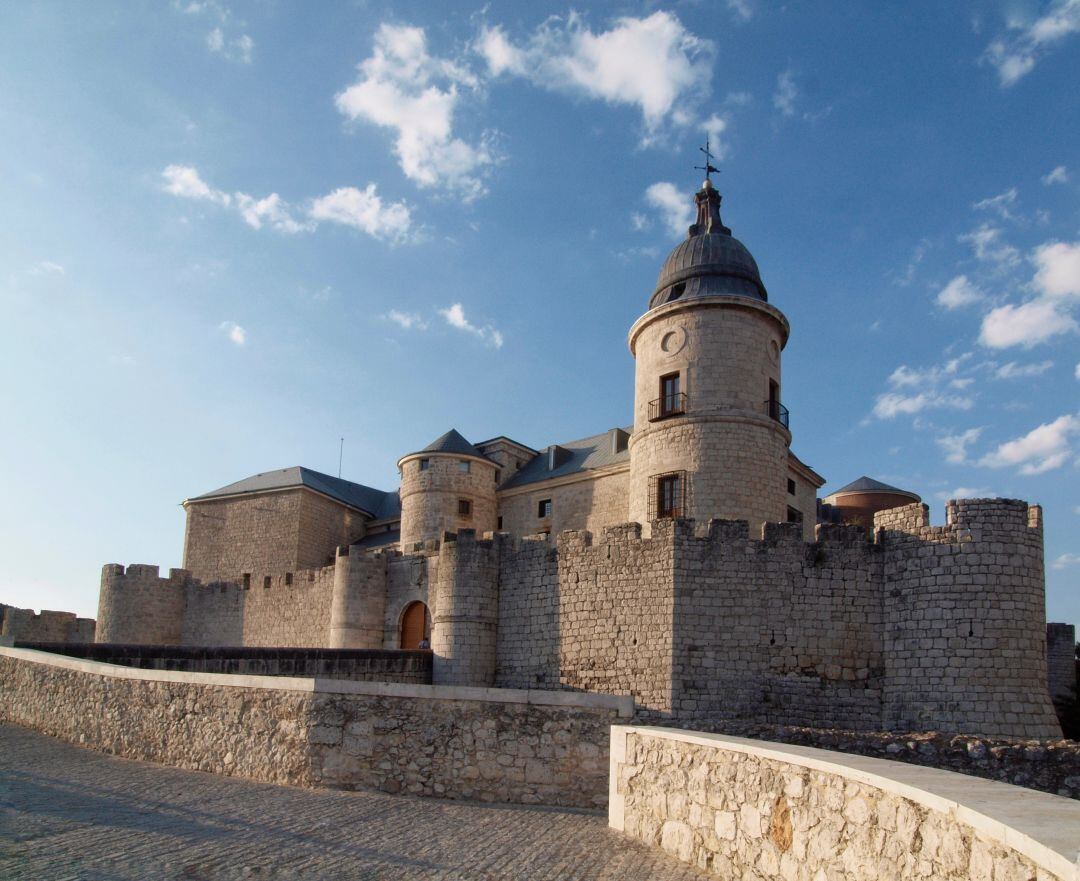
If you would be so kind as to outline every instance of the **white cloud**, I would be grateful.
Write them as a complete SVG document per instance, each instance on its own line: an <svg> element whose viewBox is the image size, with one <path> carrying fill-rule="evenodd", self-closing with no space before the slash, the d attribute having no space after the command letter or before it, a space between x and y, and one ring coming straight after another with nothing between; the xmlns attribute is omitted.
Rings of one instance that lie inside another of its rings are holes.
<svg viewBox="0 0 1080 881"><path fill-rule="evenodd" d="M1063 553L1052 561L1051 568L1055 570L1062 570L1070 566L1080 565L1080 554L1068 553Z"/></svg>
<svg viewBox="0 0 1080 881"><path fill-rule="evenodd" d="M873 416L879 419L892 419L901 415L914 415L928 409L946 409L969 410L974 405L973 397L954 394L948 390L963 390L973 382L971 378L958 376L961 365L970 356L966 354L943 365L924 368L912 368L902 364L888 378L890 390L877 396L872 412Z"/></svg>
<svg viewBox="0 0 1080 881"><path fill-rule="evenodd" d="M216 27L207 34L206 43L209 50L214 53L222 55L226 59L249 65L252 61L254 41L248 34L242 34L237 37L226 37L224 33L220 27Z"/></svg>
<svg viewBox="0 0 1080 881"><path fill-rule="evenodd" d="M400 311L391 309L384 317L389 320L397 324L404 329L409 330L425 330L428 326L420 314L416 313L404 313Z"/></svg>
<svg viewBox="0 0 1080 881"><path fill-rule="evenodd" d="M1080 241L1072 243L1054 242L1042 245L1035 250L1032 259L1038 269L1032 283L1046 296L1059 297L1080 296Z"/></svg>
<svg viewBox="0 0 1080 881"><path fill-rule="evenodd" d="M448 308L438 310L440 314L450 326L474 335L485 341L494 348L501 348L504 341L502 333L489 324L482 327L472 324L466 317L462 304L454 303Z"/></svg>
<svg viewBox="0 0 1080 881"><path fill-rule="evenodd" d="M1002 219L1009 220L1016 219L1009 209L1016 201L1018 194L1017 188L1013 187L997 196L990 197L977 202L972 205L973 210L989 210L999 215Z"/></svg>
<svg viewBox="0 0 1080 881"><path fill-rule="evenodd" d="M955 464L961 464L967 462L967 450L970 445L976 442L984 429L979 427L966 430L958 434L946 434L936 438L936 443L946 452L946 461Z"/></svg>
<svg viewBox="0 0 1080 881"><path fill-rule="evenodd" d="M1074 375L1077 380L1080 380L1080 364L1079 362L1076 366Z"/></svg>
<svg viewBox="0 0 1080 881"><path fill-rule="evenodd" d="M485 59L490 75L511 74L525 77L538 86L639 109L645 126L644 143L657 139L665 125L685 126L694 120L693 106L710 90L714 44L689 32L674 14L660 10L644 18L620 17L606 31L594 32L577 12L563 18L552 17L534 31L525 42L515 45L501 27L484 28L474 48Z"/></svg>
<svg viewBox="0 0 1080 881"><path fill-rule="evenodd" d="M1001 229L988 224L984 224L971 232L960 236L958 240L971 246L976 257L980 261L997 263L1003 265L1014 265L1019 262L1019 251L1014 247L1004 242L1001 236Z"/></svg>
<svg viewBox="0 0 1080 881"><path fill-rule="evenodd" d="M728 126L727 120L714 113L700 124L700 129L706 133L710 149L717 161L724 159L729 151L723 135Z"/></svg>
<svg viewBox="0 0 1080 881"><path fill-rule="evenodd" d="M984 298L983 293L969 281L966 275L961 275L952 279L938 294L936 298L937 304L949 310L954 310L978 302Z"/></svg>
<svg viewBox="0 0 1080 881"><path fill-rule="evenodd" d="M694 218L693 201L689 196L682 193L671 182L656 182L649 186L644 194L648 204L658 211L662 221L674 236L684 236Z"/></svg>
<svg viewBox="0 0 1080 881"><path fill-rule="evenodd" d="M645 215L638 212L632 212L630 217L632 226L635 231L642 231L649 226L649 220Z"/></svg>
<svg viewBox="0 0 1080 881"><path fill-rule="evenodd" d="M179 197L200 200L212 201L227 206L232 202L229 194L212 188L202 180L197 170L193 166L168 165L163 171L161 176L166 180L165 187L166 192Z"/></svg>
<svg viewBox="0 0 1080 881"><path fill-rule="evenodd" d="M225 321L219 326L219 330L227 334L230 341L236 345L241 347L245 345L247 340L247 332L243 327L232 321Z"/></svg>
<svg viewBox="0 0 1080 881"><path fill-rule="evenodd" d="M54 262L45 260L34 264L30 269L26 271L28 275L35 276L62 275L66 274L63 266Z"/></svg>
<svg viewBox="0 0 1080 881"><path fill-rule="evenodd" d="M735 15L735 16L743 21L747 21L751 19L754 12L753 3L749 0L727 0L728 7Z"/></svg>
<svg viewBox="0 0 1080 881"><path fill-rule="evenodd" d="M795 105L799 92L794 80L794 73L790 69L782 72L778 75L776 89L773 95L773 105L785 117L793 116L795 112Z"/></svg>
<svg viewBox="0 0 1080 881"><path fill-rule="evenodd" d="M979 340L982 344L991 348L1006 348L1017 345L1029 348L1059 334L1076 331L1079 326L1070 315L1060 311L1055 303L1044 299L1036 299L1017 306L1009 304L994 308L983 318Z"/></svg>
<svg viewBox="0 0 1080 881"><path fill-rule="evenodd" d="M991 498L996 497L996 493L989 489L984 487L978 487L958 486L953 489L948 491L936 493L937 498L942 501L949 501L961 499L982 498Z"/></svg>
<svg viewBox="0 0 1080 881"><path fill-rule="evenodd" d="M364 190L351 187L340 188L324 196L314 200L309 210L309 217L317 221L328 221L344 224L360 230L375 238L401 242L409 236L411 225L411 212L404 202L384 203L376 192L376 185L370 182Z"/></svg>
<svg viewBox="0 0 1080 881"><path fill-rule="evenodd" d="M1039 376L1053 367L1053 361L1047 360L1042 362L1023 365L1013 362L1007 363L996 369L994 374L996 378L1005 379L1021 378Z"/></svg>
<svg viewBox="0 0 1080 881"><path fill-rule="evenodd" d="M993 468L1019 466L1019 473L1026 475L1037 475L1061 467L1071 456L1070 438L1080 431L1080 419L1073 415L1064 415L1051 422L1040 425L1023 436L1002 444L979 460L980 465Z"/></svg>
<svg viewBox="0 0 1080 881"><path fill-rule="evenodd" d="M479 143L471 144L454 135L454 118L460 98L459 88L474 89L480 85L476 76L458 62L429 55L425 31L421 28L383 24L376 32L373 54L359 65L360 78L335 97L336 109L350 120L362 120L395 131L395 150L402 172L420 187L441 187L455 192L468 202L486 193L483 178L486 169L496 161L489 133Z"/></svg>
<svg viewBox="0 0 1080 881"><path fill-rule="evenodd" d="M1059 165L1041 178L1041 182L1045 185L1049 186L1057 184L1065 184L1069 182L1070 176L1066 166Z"/></svg>
<svg viewBox="0 0 1080 881"><path fill-rule="evenodd" d="M189 166L170 165L161 173L165 181L165 191L182 198L212 202L237 211L246 223L254 229L261 229L265 226L290 234L313 231L321 221L339 223L361 230L376 239L400 242L408 239L411 227L411 211L404 202L384 203L372 182L363 190L352 187L344 187L311 201L306 210L306 220L297 220L290 205L275 192L261 199L239 191L232 194L212 188L202 179L197 170Z"/></svg>
<svg viewBox="0 0 1080 881"><path fill-rule="evenodd" d="M1049 48L1071 34L1080 32L1080 0L1053 0L1046 14L1028 23L1010 22L1011 35L992 41L984 53L984 60L996 67L1002 87L1010 87L1033 69L1036 63Z"/></svg>

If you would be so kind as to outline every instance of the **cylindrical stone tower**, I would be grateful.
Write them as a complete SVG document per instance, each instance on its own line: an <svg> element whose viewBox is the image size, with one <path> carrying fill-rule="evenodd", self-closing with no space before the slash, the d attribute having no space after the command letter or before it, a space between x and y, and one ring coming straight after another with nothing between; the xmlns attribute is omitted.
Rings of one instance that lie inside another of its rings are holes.
<svg viewBox="0 0 1080 881"><path fill-rule="evenodd" d="M663 266L647 312L630 328L629 345L636 362L634 431L630 441L631 460L629 516L646 527L655 519L666 517L748 519L753 534L762 523L786 520L788 463L790 439L787 411L781 403L781 353L789 336L789 321L769 302L754 258L720 221L720 196L708 179L696 195L697 219L684 242L674 249Z"/></svg>
<svg viewBox="0 0 1080 881"><path fill-rule="evenodd" d="M497 525L496 491L498 476L498 465L486 457L455 430L451 430L420 451L402 457L398 463L400 473L401 527L400 539L402 551L407 554L419 543L443 537L443 533L472 528L479 534L495 530Z"/></svg>
<svg viewBox="0 0 1080 881"><path fill-rule="evenodd" d="M344 546L337 548L330 618L330 648L382 649L384 641L384 620L386 589L386 558L381 554L366 555L359 548Z"/></svg>
<svg viewBox="0 0 1080 881"><path fill-rule="evenodd" d="M495 681L498 611L498 557L497 542L477 540L472 530L461 530L454 541L445 541L440 548L437 581L437 606L432 629L433 685L492 687Z"/></svg>

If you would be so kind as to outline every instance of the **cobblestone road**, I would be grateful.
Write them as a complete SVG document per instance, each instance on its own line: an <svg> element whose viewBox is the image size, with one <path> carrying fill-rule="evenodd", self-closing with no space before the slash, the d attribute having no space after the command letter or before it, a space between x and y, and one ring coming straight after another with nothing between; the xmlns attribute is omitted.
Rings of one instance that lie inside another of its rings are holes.
<svg viewBox="0 0 1080 881"><path fill-rule="evenodd" d="M591 879L677 881L704 877L670 858L607 830L604 817L564 810L483 805L367 793L318 791L272 786L110 757L81 749L18 727L0 725L0 879L7 881L126 881L133 878L172 881L323 879L426 879L445 881L484 879Z"/></svg>

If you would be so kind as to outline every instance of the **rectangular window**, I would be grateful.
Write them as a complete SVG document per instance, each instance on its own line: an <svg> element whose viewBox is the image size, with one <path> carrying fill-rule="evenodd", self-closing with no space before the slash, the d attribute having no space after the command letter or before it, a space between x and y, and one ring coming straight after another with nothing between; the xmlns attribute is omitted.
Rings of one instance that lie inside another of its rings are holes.
<svg viewBox="0 0 1080 881"><path fill-rule="evenodd" d="M285 574L285 582L286 586L291 586L293 582L293 575L290 571Z"/></svg>
<svg viewBox="0 0 1080 881"><path fill-rule="evenodd" d="M803 513L788 505L787 512L787 522L796 523L803 523Z"/></svg>
<svg viewBox="0 0 1080 881"><path fill-rule="evenodd" d="M500 516L497 519L497 529L498 531L502 531L503 527L503 518L504 517Z"/></svg>
<svg viewBox="0 0 1080 881"><path fill-rule="evenodd" d="M471 516L471 501L467 499L458 499L458 513L459 517L467 518Z"/></svg>
<svg viewBox="0 0 1080 881"><path fill-rule="evenodd" d="M471 463L466 460L460 460L458 464L458 468L459 472L464 473L469 473Z"/></svg>
<svg viewBox="0 0 1080 881"><path fill-rule="evenodd" d="M550 499L539 500L538 507L538 518L544 519L550 517L552 514L552 500Z"/></svg>
<svg viewBox="0 0 1080 881"><path fill-rule="evenodd" d="M682 477L678 473L661 476L657 483L657 518L676 518L682 516Z"/></svg>
<svg viewBox="0 0 1080 881"><path fill-rule="evenodd" d="M264 576L263 585L264 589L269 589L271 586L271 576L267 575L269 576Z"/></svg>
<svg viewBox="0 0 1080 881"><path fill-rule="evenodd" d="M496 469L494 473L494 481L497 485L498 484L500 480L501 474L500 470Z"/></svg>
<svg viewBox="0 0 1080 881"><path fill-rule="evenodd" d="M795 481L789 478L787 481L787 488L788 494L792 495L796 495L796 488Z"/></svg>
<svg viewBox="0 0 1080 881"><path fill-rule="evenodd" d="M419 459L419 471L424 471L429 470L430 464L430 460L426 458Z"/></svg>
<svg viewBox="0 0 1080 881"><path fill-rule="evenodd" d="M660 416L666 416L683 412L679 372L660 377Z"/></svg>
<svg viewBox="0 0 1080 881"><path fill-rule="evenodd" d="M242 585L244 590L250 589L251 583L251 573L244 573L242 576Z"/></svg>

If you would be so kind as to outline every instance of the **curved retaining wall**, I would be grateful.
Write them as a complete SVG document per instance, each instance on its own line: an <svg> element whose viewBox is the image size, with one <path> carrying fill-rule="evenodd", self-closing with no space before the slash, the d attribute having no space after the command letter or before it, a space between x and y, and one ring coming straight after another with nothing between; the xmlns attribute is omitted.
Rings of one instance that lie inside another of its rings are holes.
<svg viewBox="0 0 1080 881"><path fill-rule="evenodd" d="M1080 881L1080 804L1071 800L949 772L813 749L668 729L619 725L612 728L609 825L723 878L846 879L969 879L977 881Z"/></svg>
<svg viewBox="0 0 1080 881"><path fill-rule="evenodd" d="M0 646L0 718L93 749L126 757L274 783L350 789L369 788L442 797L594 808L606 804L608 727L632 714L632 700L613 696L274 677L141 670Z"/></svg>

